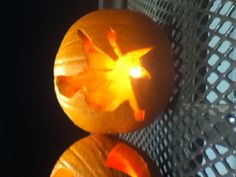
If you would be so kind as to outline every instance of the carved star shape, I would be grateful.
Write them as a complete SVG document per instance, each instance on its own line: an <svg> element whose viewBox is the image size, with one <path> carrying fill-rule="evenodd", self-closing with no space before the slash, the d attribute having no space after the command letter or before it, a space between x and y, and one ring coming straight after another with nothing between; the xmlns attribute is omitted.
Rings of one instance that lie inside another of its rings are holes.
<svg viewBox="0 0 236 177"><path fill-rule="evenodd" d="M86 56L88 62L88 66L81 72L73 76L57 76L57 82L59 90L64 96L68 97L72 97L76 92L80 91L85 95L85 99L88 105L96 110L103 111L112 111L116 109L123 103L127 100L134 112L135 120L140 121L144 120L145 116L145 110L140 109L135 97L132 87L131 83L131 79L145 78L150 79L150 75L146 69L142 67L141 62L141 57L147 53L152 49L151 47L139 49L122 54L120 49L116 41L117 36L116 35L115 30L111 29L107 34L107 38L114 51L118 58L117 61L113 59L93 44L92 40L83 32L79 30L78 35L83 42L83 46Z"/></svg>

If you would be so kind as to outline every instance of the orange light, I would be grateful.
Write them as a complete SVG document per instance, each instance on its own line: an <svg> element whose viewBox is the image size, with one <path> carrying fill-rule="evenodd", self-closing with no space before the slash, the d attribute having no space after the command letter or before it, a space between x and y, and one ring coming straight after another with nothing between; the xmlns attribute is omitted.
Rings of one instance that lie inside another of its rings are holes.
<svg viewBox="0 0 236 177"><path fill-rule="evenodd" d="M135 120L139 121L143 121L145 118L145 110L141 109L138 104L134 95L130 76L133 78L145 78L150 79L151 77L149 73L146 69L142 67L141 58L153 48L151 47L143 48L128 52L124 54L121 51L119 46L117 42L117 37L115 32L111 27L110 30L107 34L107 38L114 52L117 56L117 60L115 60L109 56L100 49L94 45L91 39L85 34L81 31L78 31L78 35L83 41L83 45L86 55L88 62L88 66L84 71L72 76L64 76L60 74L63 70L56 71L58 75L57 78L57 84L62 88L60 92L65 96L71 98L78 90L85 95L85 99L89 106L94 109L105 112L112 111L118 108L124 101L128 101L130 105L134 112L134 116ZM103 93L106 93L106 98L104 98Z"/></svg>
<svg viewBox="0 0 236 177"><path fill-rule="evenodd" d="M131 77L136 78L140 78L142 75L142 68L139 66L135 67L133 67L130 69L130 73L129 73Z"/></svg>
<svg viewBox="0 0 236 177"><path fill-rule="evenodd" d="M115 169L129 175L131 177L151 177L147 163L144 160L134 149L127 145L123 143L118 143L109 153L106 162L107 167Z"/></svg>

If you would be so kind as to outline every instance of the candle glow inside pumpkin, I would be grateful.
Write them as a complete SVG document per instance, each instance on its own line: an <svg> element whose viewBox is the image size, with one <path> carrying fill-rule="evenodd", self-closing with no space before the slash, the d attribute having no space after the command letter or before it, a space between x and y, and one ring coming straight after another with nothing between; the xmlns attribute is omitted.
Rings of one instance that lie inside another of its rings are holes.
<svg viewBox="0 0 236 177"><path fill-rule="evenodd" d="M140 67L134 67L130 69L130 76L134 78L140 78L142 75L142 68Z"/></svg>
<svg viewBox="0 0 236 177"><path fill-rule="evenodd" d="M84 70L84 71L72 76L67 76L57 75L57 83L59 87L59 91L66 97L73 97L75 93L79 91L85 95L85 99L88 105L92 108L99 111L112 111L118 108L123 102L128 101L130 105L134 112L134 117L136 121L143 121L145 118L145 110L141 109L138 104L134 95L131 83L131 79L136 79L143 78L150 79L151 77L147 70L142 66L141 57L150 51L153 47L150 47L139 49L123 54L120 49L117 43L117 36L114 30L110 28L110 29L106 36L116 55L117 55L117 59L113 59L93 44L92 40L82 31L78 29L78 36L83 40L83 46L86 56L88 62L88 66Z"/></svg>

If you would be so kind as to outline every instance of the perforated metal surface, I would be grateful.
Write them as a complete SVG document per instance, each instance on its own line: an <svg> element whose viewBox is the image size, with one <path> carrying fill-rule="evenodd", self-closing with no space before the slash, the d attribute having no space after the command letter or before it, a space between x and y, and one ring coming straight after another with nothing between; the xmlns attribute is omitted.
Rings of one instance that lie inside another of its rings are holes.
<svg viewBox="0 0 236 177"><path fill-rule="evenodd" d="M215 177L219 176L236 177L236 1L218 0L128 0L128 8L139 11L150 17L168 31L172 44L172 48L175 56L176 76L176 85L172 100L162 117L147 128L136 132L120 135L121 138L130 142L141 149L147 152L152 159L161 167L161 171L165 177Z"/></svg>

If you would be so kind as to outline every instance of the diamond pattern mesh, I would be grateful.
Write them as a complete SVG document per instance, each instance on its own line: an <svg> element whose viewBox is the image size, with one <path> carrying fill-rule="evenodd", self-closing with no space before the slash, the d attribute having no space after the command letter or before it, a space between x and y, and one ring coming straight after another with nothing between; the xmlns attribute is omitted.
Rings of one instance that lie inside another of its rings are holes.
<svg viewBox="0 0 236 177"><path fill-rule="evenodd" d="M164 177L216 177L220 176L231 177L236 177L236 0L221 0L128 0L128 8L139 11L150 17L168 31L169 36L172 42L172 48L175 56L176 78L175 89L170 104L159 120L142 130L126 134L119 134L121 138L133 144L139 148L147 152L150 157L158 164Z"/></svg>

